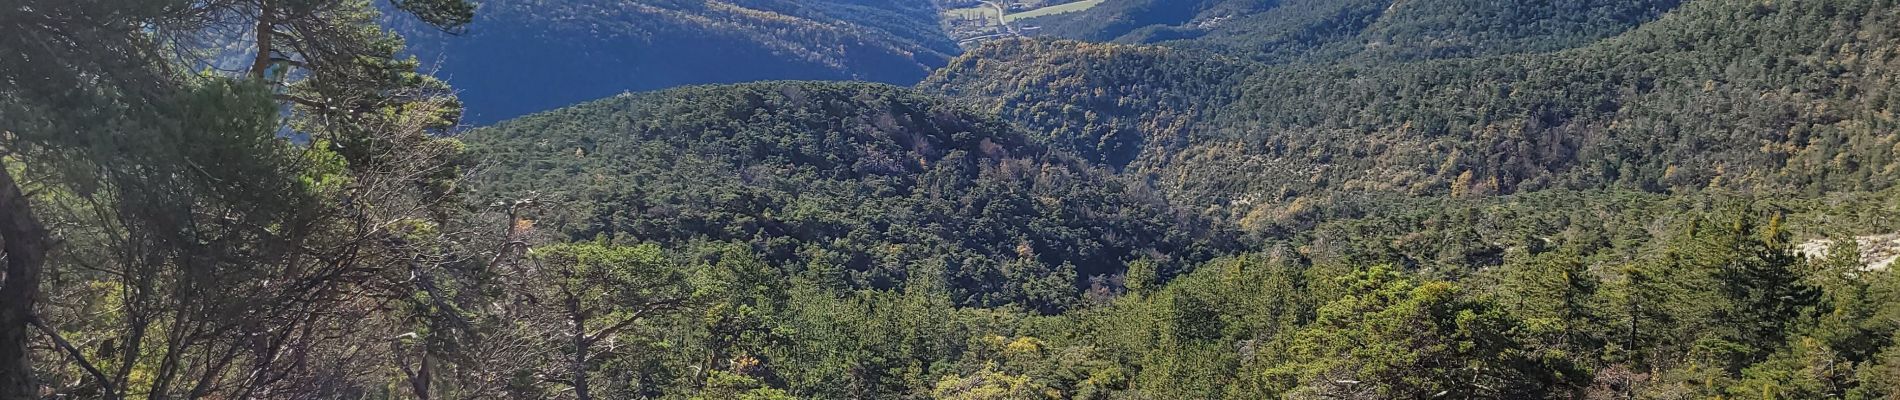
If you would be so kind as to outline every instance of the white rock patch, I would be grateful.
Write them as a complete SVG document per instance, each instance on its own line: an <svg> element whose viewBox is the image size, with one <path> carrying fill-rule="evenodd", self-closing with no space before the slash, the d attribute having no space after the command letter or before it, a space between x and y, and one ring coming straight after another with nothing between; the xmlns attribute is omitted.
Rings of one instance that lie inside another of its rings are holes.
<svg viewBox="0 0 1900 400"><path fill-rule="evenodd" d="M1868 271L1885 270L1891 267L1896 261L1900 261L1900 234L1859 236L1855 238L1861 254L1862 271ZM1794 251L1798 254L1811 258L1817 258L1826 257L1835 241L1828 239L1815 239L1796 245Z"/></svg>

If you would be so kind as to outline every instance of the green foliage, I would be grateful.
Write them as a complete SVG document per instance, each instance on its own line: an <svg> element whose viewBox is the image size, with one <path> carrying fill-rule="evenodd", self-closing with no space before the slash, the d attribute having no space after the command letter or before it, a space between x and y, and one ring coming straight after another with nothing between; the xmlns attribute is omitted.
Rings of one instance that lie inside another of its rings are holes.
<svg viewBox="0 0 1900 400"><path fill-rule="evenodd" d="M1466 0L1374 1L1310 1L1292 0L1254 14L1228 15L1233 19L1192 33L1191 38L1166 44L1220 49L1267 62L1384 61L1410 61L1556 51L1583 46L1624 32L1655 19L1683 3L1678 0L1603 0L1554 2L1544 1L1504 3Z"/></svg>
<svg viewBox="0 0 1900 400"><path fill-rule="evenodd" d="M1443 282L1415 283L1386 268L1372 268L1348 277L1348 294L1319 308L1313 324L1293 335L1286 354L1279 358L1287 363L1267 370L1271 390L1286 396L1362 396L1415 398L1438 396L1444 393L1458 397L1534 398L1562 388L1561 382L1553 382L1561 372L1538 364L1511 335L1516 323L1495 307L1462 299L1455 285Z"/></svg>
<svg viewBox="0 0 1900 400"><path fill-rule="evenodd" d="M1495 300L1506 313L1522 321L1522 332L1528 345L1551 356L1562 357L1594 351L1606 345L1608 322L1602 314L1605 310L1600 291L1603 284L1590 270L1581 253L1573 248L1533 255L1527 264L1510 265L1503 270Z"/></svg>
<svg viewBox="0 0 1900 400"><path fill-rule="evenodd" d="M1207 111L1233 100L1238 79L1251 71L1244 62L1216 55L1149 47L1133 47L1064 41L1009 40L983 45L918 85L922 89L975 104L978 108L1027 126L1047 143L1091 161L1116 168L1126 174L1155 172L1152 165L1136 165L1131 170L1129 165L1191 144L1190 128L1208 116Z"/></svg>
<svg viewBox="0 0 1900 400"><path fill-rule="evenodd" d="M679 270L669 267L665 257L657 246L620 247L591 243L573 243L545 246L533 250L531 257L544 268L550 268L544 274L549 278L558 279L548 283L565 289L562 295L572 296L581 303L581 307L608 310L623 310L647 304L659 299L682 297L685 293L684 279Z"/></svg>
<svg viewBox="0 0 1900 400"><path fill-rule="evenodd" d="M1220 15L1237 12L1249 12L1274 6L1276 2L1261 0L1203 0L1181 1L1151 0L1109 0L1086 11L1054 15L1040 18L1029 19L1024 23L1043 27L1045 34L1065 38L1095 41L1126 40L1152 37L1153 31L1176 25L1184 25L1203 15Z"/></svg>
<svg viewBox="0 0 1900 400"><path fill-rule="evenodd" d="M857 84L768 83L718 87L701 87L610 99L514 121L465 135L473 154L488 161L495 172L477 184L493 196L549 196L574 211L548 223L577 239L604 235L677 245L700 239L749 242L766 262L828 270L853 288L894 288L906 281L909 267L923 263L942 265L958 304L985 306L1017 305L1053 314L1072 306L1086 277L1120 274L1126 261L1148 256L1181 266L1221 243L1206 231L1175 223L1179 217L1161 202L1072 157L1048 149L1000 123L897 88Z"/></svg>
<svg viewBox="0 0 1900 400"><path fill-rule="evenodd" d="M1655 19L1682 3L1678 0L1624 0L1505 2L1458 0L1364 0L1342 1L1304 0L1267 1L1251 0L1158 1L1152 0L1112 0L1086 12L1035 19L1026 23L1043 25L1046 34L1063 38L1130 43L1158 43L1173 47L1209 49L1271 63L1305 63L1350 60L1357 62L1411 61L1553 51L1582 46L1618 34Z"/></svg>
<svg viewBox="0 0 1900 400"><path fill-rule="evenodd" d="M1604 17L1603 29L1556 29L1569 24L1534 25L1581 36L1531 48L1551 50L1460 58L1463 51L1430 48L1462 40L1420 39L1424 44L1384 46L1391 52L1449 52L1420 61L1326 57L1299 63L1208 62L1209 57L1165 57L1190 50L1122 46L1006 43L976 50L937 73L922 87L959 98L1051 134L1056 145L1117 165L1131 165L1174 203L1264 234L1315 205L1343 201L1334 195L1372 193L1479 196L1558 189L1686 192L1710 188L1806 194L1890 188L1894 138L1879 132L1892 123L1886 51L1894 40L1892 5L1882 2L1752 2L1711 0L1681 5L1639 2L1576 5L1596 11L1521 8L1510 10L1562 19ZM1456 6L1407 2L1377 21L1397 23L1406 12L1438 13L1418 21L1476 16ZM1146 99L1140 107L1088 103L1096 97ZM1393 27L1390 31L1445 32L1439 29ZM1140 132L1148 141L1125 141L1125 132ZM1520 38L1508 28L1490 36ZM1341 43L1380 42L1342 38ZM1491 2L1501 8L1522 3Z"/></svg>
<svg viewBox="0 0 1900 400"><path fill-rule="evenodd" d="M1092 10L1031 20L1056 34L1172 47L1012 39L984 45L931 76L917 91L875 84L786 82L694 87L606 98L444 138L461 114L445 83L420 73L368 1L287 2L278 28L304 69L290 82L183 75L155 66L175 21L153 19L184 3L42 2L0 10L0 46L25 56L0 61L0 147L61 239L41 305L23 308L77 347L18 342L40 363L5 376L41 376L57 397L112 397L114 391L158 397L827 399L834 398L1054 399L1465 398L1890 398L1900 390L1900 276L1869 264L1893 254L1883 234L1900 230L1891 101L1900 7L1890 1L1187 1L1111 0ZM846 75L867 59L913 70L953 51L925 22L936 10L923 1L824 0L489 2L478 20L464 1L392 1L438 29L479 31L484 20L531 26L527 35L596 36L539 50L565 52L609 42L700 50L716 42L776 53L757 67L802 63ZM42 28L41 9L96 23L68 38ZM541 74L583 80L613 74L586 59ZM99 56L122 49L134 66Z"/></svg>
<svg viewBox="0 0 1900 400"><path fill-rule="evenodd" d="M1159 266L1155 261L1147 259L1139 259L1130 263L1124 277L1124 286L1130 293L1139 294L1149 292L1157 288L1159 281L1158 272Z"/></svg>
<svg viewBox="0 0 1900 400"><path fill-rule="evenodd" d="M441 29L450 30L458 29L472 22L475 15L476 4L462 0L395 0L391 3L398 9L415 16L425 23Z"/></svg>

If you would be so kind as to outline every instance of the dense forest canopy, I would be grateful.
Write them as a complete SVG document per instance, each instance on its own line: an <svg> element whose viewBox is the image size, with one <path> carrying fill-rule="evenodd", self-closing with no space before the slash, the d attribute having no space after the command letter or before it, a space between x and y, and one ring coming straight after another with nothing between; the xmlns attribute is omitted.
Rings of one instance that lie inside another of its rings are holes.
<svg viewBox="0 0 1900 400"><path fill-rule="evenodd" d="M1048 312L1062 311L1077 301L1077 286L1121 272L1129 260L1150 259L1176 269L1223 248L1215 234L1149 192L1132 189L1098 168L1043 145L1000 122L904 89L872 84L825 84L784 82L689 88L618 97L515 120L465 134L471 156L486 159L493 173L476 182L476 189L507 199L533 194L572 213L558 216L570 237L580 240L601 237L683 244L698 240L750 242L765 260L785 266L787 274L819 274L848 288L896 288L921 265L936 265L950 282L958 304L980 306L1020 305Z"/></svg>
<svg viewBox="0 0 1900 400"><path fill-rule="evenodd" d="M1900 395L1900 139L1894 119L1900 60L1900 2L1889 0L1632 0L1567 2L1442 0L1119 0L1034 3L1074 10L988 25L988 38L955 43L945 34L962 6L1020 12L1029 4L879 0L20 0L0 13L0 399L1200 399L1433 398L1488 399L1894 398Z"/></svg>
<svg viewBox="0 0 1900 400"><path fill-rule="evenodd" d="M1164 142L1167 148L1126 150L1144 155L1133 161L1179 203L1218 208L1218 213L1258 230L1286 205L1339 192L1392 192L1419 195L1499 194L1549 189L1623 189L1663 192L1715 187L1812 195L1829 191L1878 190L1891 186L1895 140L1892 127L1893 15L1884 4L1795 3L1766 5L1728 2L1697 2L1621 36L1566 51L1380 64L1257 65L1236 85L1229 65L1195 68L1205 57L1160 56L1122 62L1094 62L1109 56L1182 51L1076 43L992 45L940 71L921 87L975 102L1062 137L1092 138L1163 134L1189 138ZM1108 84L1129 98L1171 97L1194 100L1129 102L1132 106L1083 108L1089 119L1108 123L1077 124L1078 118L1049 118L1050 111L1096 94L1095 87L1068 84L1073 77L1141 76L1162 75ZM985 59L1065 59L1092 69L1075 75L1057 63L985 63ZM1178 123L1176 115L1211 115ZM1018 53L1022 45L1046 50ZM1049 93L1027 99L1016 93Z"/></svg>
<svg viewBox="0 0 1900 400"><path fill-rule="evenodd" d="M1216 49L1226 53L1272 63L1320 63L1347 60L1386 62L1552 51L1581 46L1616 35L1657 18L1683 3L1679 0L1506 1L1448 0L1225 0L1176 1L1160 0L1108 0L1105 4L1083 12L1054 15L1027 22L1041 26L1046 35L1064 38L1137 44L1158 43L1176 47Z"/></svg>

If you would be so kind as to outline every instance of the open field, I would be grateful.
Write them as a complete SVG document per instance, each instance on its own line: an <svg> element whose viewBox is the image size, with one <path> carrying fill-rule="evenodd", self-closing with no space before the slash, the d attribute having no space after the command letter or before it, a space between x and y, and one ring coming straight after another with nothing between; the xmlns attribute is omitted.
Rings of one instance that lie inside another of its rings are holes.
<svg viewBox="0 0 1900 400"><path fill-rule="evenodd" d="M1003 18L1007 22L1012 22L1016 20L1031 18L1064 13L1086 10L1094 7L1104 2L1106 0L1087 0L1053 6L1045 7L1019 13L1008 14Z"/></svg>
<svg viewBox="0 0 1900 400"><path fill-rule="evenodd" d="M947 17L961 19L975 19L980 18L991 21L995 20L998 13L993 7L983 6L978 7L949 9L944 12Z"/></svg>

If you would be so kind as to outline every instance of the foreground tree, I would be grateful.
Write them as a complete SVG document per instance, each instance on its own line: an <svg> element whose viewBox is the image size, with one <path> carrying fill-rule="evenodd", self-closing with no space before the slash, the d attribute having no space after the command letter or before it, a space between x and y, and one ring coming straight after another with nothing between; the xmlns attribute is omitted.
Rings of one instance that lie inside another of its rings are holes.
<svg viewBox="0 0 1900 400"><path fill-rule="evenodd" d="M1374 267L1344 277L1348 294L1319 308L1314 322L1293 335L1284 355L1285 364L1267 370L1268 378L1284 385L1271 390L1284 396L1304 398L1540 398L1563 393L1565 388L1580 385L1575 379L1582 374L1541 361L1511 334L1519 324L1490 303L1466 300L1457 286L1446 282L1416 282L1386 267Z"/></svg>
<svg viewBox="0 0 1900 400"><path fill-rule="evenodd" d="M35 370L65 373L30 362L28 325L38 325L84 373L79 386L51 388L56 394L83 390L108 399L136 392L152 397L273 397L273 390L318 391L289 383L316 370L347 366L348 360L313 361L311 351L355 332L338 322L378 311L365 295L413 285L371 285L401 259L399 228L447 222L437 206L449 197L455 146L431 135L453 123L458 107L440 82L414 72L415 62L396 58L402 41L377 27L377 11L362 0L222 1L27 0L0 10L0 49L11 55L0 67L0 153L8 166L0 171L1 236L8 262L0 309L0 398L37 398L43 394ZM236 39L226 32L250 32L255 62L228 75L180 72L201 65L195 58ZM467 23L474 7L463 0L405 0L392 5L448 30ZM75 330L99 332L92 354L57 335ZM47 279L104 290L46 293L39 288ZM279 135L287 125L311 144L298 146ZM48 294L61 296L57 310L38 307ZM431 264L451 265L462 261L436 257Z"/></svg>
<svg viewBox="0 0 1900 400"><path fill-rule="evenodd" d="M548 344L559 343L560 351L548 354L565 353L568 361L543 360L547 366L564 365L564 378L556 380L570 386L576 400L594 399L595 391L591 378L602 362L598 345L623 339L622 334L648 328L657 316L683 308L692 295L679 268L674 268L656 245L627 247L593 243L551 245L534 249L528 263L515 275L520 304L531 309L523 314L523 323L541 327Z"/></svg>
<svg viewBox="0 0 1900 400"><path fill-rule="evenodd" d="M107 156L83 153L89 138L111 137L114 125L149 119L148 112L130 106L171 92L150 40L136 33L139 23L161 19L166 7L183 2L150 2L142 4L103 4L99 2L35 1L0 8L0 49L11 55L0 61L0 157L5 157L0 177L0 243L4 243L6 270L0 286L0 398L35 398L40 394L29 357L29 323L33 321L48 253L54 242L31 202L32 194L15 174L34 173L47 177L34 179L78 185L98 180L81 168L58 168L50 165L72 165Z"/></svg>

